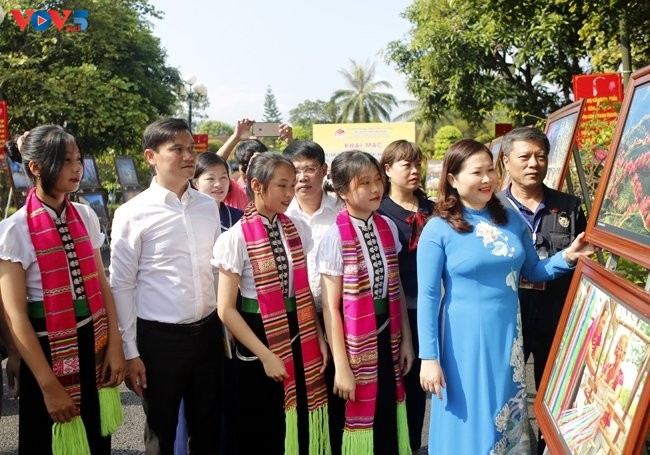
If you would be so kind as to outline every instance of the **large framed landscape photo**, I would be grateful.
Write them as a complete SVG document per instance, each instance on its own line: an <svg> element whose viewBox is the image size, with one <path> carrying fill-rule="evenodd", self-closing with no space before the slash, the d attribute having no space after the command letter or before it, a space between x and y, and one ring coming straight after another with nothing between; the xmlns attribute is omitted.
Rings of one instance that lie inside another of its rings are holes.
<svg viewBox="0 0 650 455"><path fill-rule="evenodd" d="M568 165L575 143L578 127L579 120L584 106L584 100L580 100L564 107L550 114L547 120L545 132L550 142L550 149L548 157L548 170L544 183L552 189L561 190L562 188Z"/></svg>
<svg viewBox="0 0 650 455"><path fill-rule="evenodd" d="M83 189L99 188L101 187L99 179L97 167L94 158L88 156L83 158L83 175L80 184L80 188Z"/></svg>
<svg viewBox="0 0 650 455"><path fill-rule="evenodd" d="M602 174L587 229L587 237L589 241L614 253L650 268L650 66L632 74Z"/></svg>
<svg viewBox="0 0 650 455"><path fill-rule="evenodd" d="M130 157L115 157L115 165L120 183L122 187L132 187L139 186L139 184L134 160Z"/></svg>
<svg viewBox="0 0 650 455"><path fill-rule="evenodd" d="M98 191L96 192L89 192L77 193L78 202L88 205L96 214L101 224L102 223L107 223L109 219L106 207L106 205L103 192Z"/></svg>
<svg viewBox="0 0 650 455"><path fill-rule="evenodd" d="M10 159L7 159L9 165L11 180L13 187L16 192L23 191L30 189L32 185L30 180L25 171L22 163L17 163Z"/></svg>
<svg viewBox="0 0 650 455"><path fill-rule="evenodd" d="M552 454L576 454L581 455L602 454L617 455L639 453L645 441L650 421L650 382L647 377L650 370L650 294L593 261L581 259L576 269L549 357L542 381L534 406L540 428Z"/></svg>

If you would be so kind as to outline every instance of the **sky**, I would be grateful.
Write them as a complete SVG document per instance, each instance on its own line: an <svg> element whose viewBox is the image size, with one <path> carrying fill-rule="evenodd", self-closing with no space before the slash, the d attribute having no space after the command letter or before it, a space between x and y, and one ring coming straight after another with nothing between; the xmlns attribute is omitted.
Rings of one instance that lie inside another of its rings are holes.
<svg viewBox="0 0 650 455"><path fill-rule="evenodd" d="M267 86L271 86L284 122L289 120L289 111L305 100L329 100L336 89L348 88L339 69L350 69L350 60L375 62L376 80L387 80L392 86L391 92L399 100L412 99L405 87L405 77L386 64L381 53L390 41L406 38L411 24L400 16L412 1L408 0L329 0L325 1L289 0L210 1L206 0L149 0L152 5L165 14L162 20L152 19L153 31L166 51L168 65L178 68L182 75L194 74L207 88L210 106L207 110L209 118L234 125L239 118L246 117L261 121L264 113L264 102ZM393 117L408 108L400 107L393 110Z"/></svg>

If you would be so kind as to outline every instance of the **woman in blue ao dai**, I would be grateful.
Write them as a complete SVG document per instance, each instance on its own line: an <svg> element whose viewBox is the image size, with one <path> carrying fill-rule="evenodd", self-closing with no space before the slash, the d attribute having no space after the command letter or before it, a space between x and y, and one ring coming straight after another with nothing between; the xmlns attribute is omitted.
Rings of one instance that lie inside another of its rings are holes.
<svg viewBox="0 0 650 455"><path fill-rule="evenodd" d="M530 281L546 281L572 269L578 257L593 254L594 248L583 241L582 235L567 249L546 260L540 260L533 247L531 239L520 217L501 205L494 195L497 179L490 152L484 145L472 140L461 140L452 146L445 156L437 206L433 217L424 228L418 247L418 320L421 366L420 382L423 388L440 398L432 400L431 420L429 436L429 453L466 455L489 454L530 454L522 334L517 291L520 274Z"/></svg>

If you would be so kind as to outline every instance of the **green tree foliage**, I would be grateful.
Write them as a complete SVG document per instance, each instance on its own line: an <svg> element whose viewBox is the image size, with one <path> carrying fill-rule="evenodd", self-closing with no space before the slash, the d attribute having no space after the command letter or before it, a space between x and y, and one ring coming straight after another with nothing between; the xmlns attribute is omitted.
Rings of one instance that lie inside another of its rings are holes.
<svg viewBox="0 0 650 455"><path fill-rule="evenodd" d="M336 90L331 99L337 107L339 112L337 121L345 123L346 122L357 123L390 121L390 115L392 108L398 105L396 98L392 94L381 91L383 89L388 89L392 88L390 83L386 81L374 81L375 75L375 64L360 64L351 59L351 67L350 71L343 69L339 71L351 88Z"/></svg>
<svg viewBox="0 0 650 455"><path fill-rule="evenodd" d="M148 18L160 16L146 0L97 0L90 3L78 1L51 1L44 5L25 0L12 0L3 5L6 11L13 9L88 9L88 29L78 32L59 31L53 26L43 32L36 31L29 24L22 32L13 17L9 14L0 28L0 98L8 101L10 130L14 134L48 123L60 124L76 136L86 153L94 154L111 149L122 155L128 150L139 154L142 131L147 124L159 117L171 114L176 99L175 88L181 84L178 71L165 64L166 55L158 39L152 33ZM73 24L70 18L67 25Z"/></svg>
<svg viewBox="0 0 650 455"><path fill-rule="evenodd" d="M292 128L293 138L295 140L313 140L313 131L312 127L306 127L300 124L294 124Z"/></svg>
<svg viewBox="0 0 650 455"><path fill-rule="evenodd" d="M434 152L433 159L443 159L445 154L451 145L462 138L463 136L462 132L457 127L450 125L441 127L436 133L434 140Z"/></svg>
<svg viewBox="0 0 650 455"><path fill-rule="evenodd" d="M282 122L282 118L279 110L275 96L272 91L271 87L268 85L266 92L264 104L264 113L263 120L266 122Z"/></svg>
<svg viewBox="0 0 650 455"><path fill-rule="evenodd" d="M580 74L587 70L606 71L616 70L617 66L603 58L592 60L593 46L612 56L612 49L606 47L619 35L611 33L623 17L627 19L628 28L635 31L628 35L638 61L648 61L647 17L650 13L648 3L641 0L594 2L587 0L557 0L540 2L536 0L415 0L403 15L414 24L408 40L390 42L386 57L408 76L408 88L422 104L425 118L438 119L448 108L457 111L470 122L478 124L498 105L505 107L516 123L531 123L570 101L573 75ZM628 8L628 3L635 3L646 15L640 14ZM613 22L603 18L612 13ZM645 29L639 25L645 22Z"/></svg>
<svg viewBox="0 0 650 455"><path fill-rule="evenodd" d="M337 118L337 106L331 101L327 102L320 100L313 101L311 100L305 100L293 109L289 111L290 117L289 121L291 122L293 126L299 125L309 129L311 129L313 124L328 124L335 123Z"/></svg>
<svg viewBox="0 0 650 455"><path fill-rule="evenodd" d="M234 127L224 122L211 120L206 120L201 123L198 129L198 134L207 134L211 137L224 136L231 136L234 132Z"/></svg>

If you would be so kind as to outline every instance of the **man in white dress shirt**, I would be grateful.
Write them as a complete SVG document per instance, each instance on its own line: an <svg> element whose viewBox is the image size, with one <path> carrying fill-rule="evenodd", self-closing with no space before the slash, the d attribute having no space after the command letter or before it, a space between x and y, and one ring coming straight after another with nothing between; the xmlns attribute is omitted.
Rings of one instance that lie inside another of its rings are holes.
<svg viewBox="0 0 650 455"><path fill-rule="evenodd" d="M223 353L216 307L215 277L210 262L212 249L220 230L218 209L214 200L190 187L188 183L194 174L196 154L192 136L185 120L168 118L157 121L146 127L143 138L144 157L155 170L156 174L149 188L116 210L112 227L110 282L116 306L127 364L127 385L142 398L146 416L145 447L147 454L172 454L173 450L180 400L184 399L191 453L219 453L220 399L218 395Z"/></svg>
<svg viewBox="0 0 650 455"><path fill-rule="evenodd" d="M324 191L323 183L328 167L325 161L324 151L320 145L311 141L298 140L291 143L286 147L283 153L293 162L296 170L296 179L295 196L286 212L289 217L302 219L310 228L312 233L313 247L307 255L307 262L310 288L313 295L317 311L322 321L322 311L320 277L316 265L316 255L320 241L329 227L335 224L337 215L342 205L342 201Z"/></svg>

